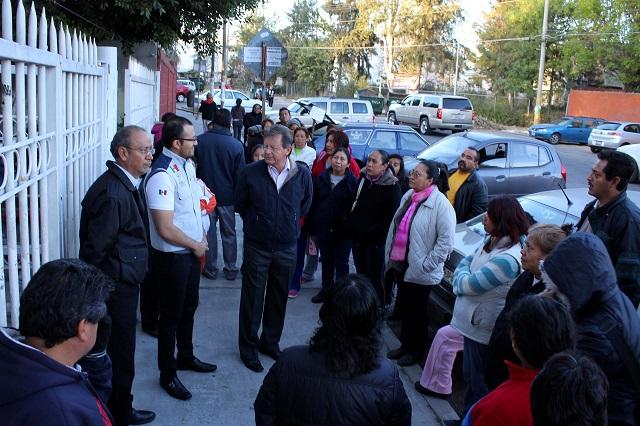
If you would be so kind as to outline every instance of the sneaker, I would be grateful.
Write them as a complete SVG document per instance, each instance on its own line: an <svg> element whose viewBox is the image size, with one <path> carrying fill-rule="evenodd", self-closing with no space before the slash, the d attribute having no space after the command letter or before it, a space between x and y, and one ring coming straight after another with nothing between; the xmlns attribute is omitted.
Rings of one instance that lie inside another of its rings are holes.
<svg viewBox="0 0 640 426"><path fill-rule="evenodd" d="M299 291L297 290L292 290L294 289L290 290L289 290L288 294L288 298L290 299L294 299L299 296Z"/></svg>

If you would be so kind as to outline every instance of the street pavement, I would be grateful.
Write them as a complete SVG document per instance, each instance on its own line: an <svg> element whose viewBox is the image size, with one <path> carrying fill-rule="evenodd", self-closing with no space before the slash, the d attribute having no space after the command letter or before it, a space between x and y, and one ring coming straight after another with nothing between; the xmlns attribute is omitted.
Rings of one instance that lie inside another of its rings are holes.
<svg viewBox="0 0 640 426"><path fill-rule="evenodd" d="M136 374L133 391L135 408L153 410L158 415L152 425L222 425L229 426L254 424L253 403L266 373L273 363L270 358L261 355L261 361L265 367L265 373L255 373L245 368L239 357L237 345L238 333L238 316L241 282L241 275L235 281L226 281L221 273L217 280L210 280L202 277L200 283L200 303L196 313L194 331L194 354L203 361L216 363L219 369L214 373L179 372L179 377L194 396L190 401L179 401L167 395L159 386L159 373L157 369L157 340L138 329L136 356ZM317 271L315 281L303 284L299 297L288 302L286 319L281 344L282 349L294 345L307 344L318 324L319 305L312 304L310 299L320 288L320 271ZM412 425L442 425L441 420L456 419L456 414L446 401L426 397L415 391L413 383L419 379L421 367L400 368L400 375L413 408ZM385 325L383 353L400 345L392 332ZM239 266L242 261L242 220L237 216ZM193 120L197 134L202 133L202 123L195 120L192 114L179 109L178 114ZM218 257L221 263L222 257L221 251Z"/></svg>

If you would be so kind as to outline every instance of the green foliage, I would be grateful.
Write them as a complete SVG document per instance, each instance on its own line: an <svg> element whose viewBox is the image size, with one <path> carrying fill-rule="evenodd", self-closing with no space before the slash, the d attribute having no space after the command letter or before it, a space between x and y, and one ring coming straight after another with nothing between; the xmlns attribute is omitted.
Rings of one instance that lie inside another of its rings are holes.
<svg viewBox="0 0 640 426"><path fill-rule="evenodd" d="M83 0L65 0L63 6L75 13L70 13L47 2L41 3L53 17L81 30L98 41L115 39L121 41L126 49L137 43L152 41L166 47L171 46L179 41L193 45L198 53L203 56L211 54L221 43L214 38L215 31L221 27L223 20L238 19L246 12L257 6L261 0Z"/></svg>

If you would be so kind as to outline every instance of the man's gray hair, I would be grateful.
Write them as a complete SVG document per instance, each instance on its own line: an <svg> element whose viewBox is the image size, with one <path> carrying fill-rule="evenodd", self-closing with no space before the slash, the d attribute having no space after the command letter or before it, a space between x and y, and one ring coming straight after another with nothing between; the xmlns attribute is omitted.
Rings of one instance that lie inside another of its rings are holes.
<svg viewBox="0 0 640 426"><path fill-rule="evenodd" d="M291 131L286 127L282 125L275 124L264 131L263 140L265 140L269 137L273 137L279 135L281 136L282 146L283 148L287 148L291 146L293 142L293 137Z"/></svg>
<svg viewBox="0 0 640 426"><path fill-rule="evenodd" d="M112 140L110 146L110 151L116 161L118 158L118 148L121 146L130 147L131 139L133 134L139 131L146 133L145 129L139 126L133 125L129 125L123 127L117 131Z"/></svg>

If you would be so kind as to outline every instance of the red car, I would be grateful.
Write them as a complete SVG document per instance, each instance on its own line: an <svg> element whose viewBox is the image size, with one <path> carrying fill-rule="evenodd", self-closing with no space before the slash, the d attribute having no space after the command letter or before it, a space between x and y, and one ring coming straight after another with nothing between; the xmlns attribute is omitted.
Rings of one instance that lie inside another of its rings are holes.
<svg viewBox="0 0 640 426"><path fill-rule="evenodd" d="M187 99L190 89L185 85L180 83L176 83L176 98L178 102L183 102Z"/></svg>

